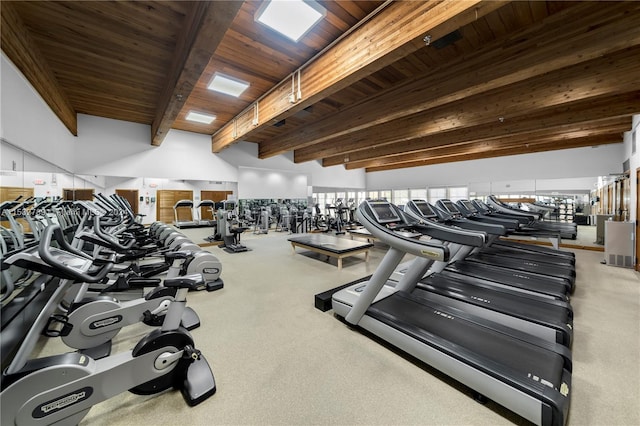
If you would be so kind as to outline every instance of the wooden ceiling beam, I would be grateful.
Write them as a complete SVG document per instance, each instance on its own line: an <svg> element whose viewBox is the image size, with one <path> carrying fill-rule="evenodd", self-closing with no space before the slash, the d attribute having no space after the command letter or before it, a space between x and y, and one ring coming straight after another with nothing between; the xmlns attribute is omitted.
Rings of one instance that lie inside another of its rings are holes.
<svg viewBox="0 0 640 426"><path fill-rule="evenodd" d="M547 142L538 144L532 143L525 147L508 147L488 150L471 154L455 154L409 162L399 163L388 165L370 167L366 168L366 172L372 172L381 171L446 163L500 157L550 151L602 145L620 143L619 135L615 134L607 135L603 135L584 138L578 138L561 143L553 142Z"/></svg>
<svg viewBox="0 0 640 426"><path fill-rule="evenodd" d="M600 128L591 130L568 132L560 131L557 127L544 136L541 132L526 133L500 138L493 138L434 148L416 152L353 162L345 163L345 169L369 168L393 165L447 157L466 156L472 158L476 155L490 152L496 150L503 150L507 149L514 150L521 149L523 153L529 152L530 148L534 146L548 146L552 144L563 146L572 146L579 140L587 146L598 145L604 135L607 141L616 141L621 142L623 138L623 132L629 129L631 122L630 116L616 119L619 123L604 125Z"/></svg>
<svg viewBox="0 0 640 426"><path fill-rule="evenodd" d="M570 106L564 106L545 111L540 115L534 115L516 124L512 123L507 126L495 126L494 124L482 125L450 132L446 132L423 138L418 139L392 147L384 147L384 149L373 149L365 156L372 161L377 157L408 152L416 152L430 148L447 146L447 145L512 136L542 129L550 129L554 127L573 124L587 126L589 122L603 119L604 114L608 114L611 120L616 117L624 118L629 123L626 130L630 127L630 118L637 111L640 104L640 90L623 95L606 96L600 99L580 102ZM356 162L367 159L355 154L350 153L346 163L350 163L352 154ZM339 161L339 156L333 158ZM326 167L329 163L323 163Z"/></svg>
<svg viewBox="0 0 640 426"><path fill-rule="evenodd" d="M302 98L290 103L291 88L291 78L286 79L280 83L268 94L256 102L259 118L256 124L253 119L248 120L241 114L235 119L228 123L212 137L212 151L216 153L239 140L249 139L252 135L275 122L279 121L329 96L359 80L406 56L424 46L423 38L429 35L435 40L481 17L509 2L492 2L444 0L430 0L422 2L396 2L392 3L366 23L335 44L322 55L301 69Z"/></svg>
<svg viewBox="0 0 640 426"><path fill-rule="evenodd" d="M394 121L380 125L374 126L347 137L334 139L295 151L293 160L297 163L344 154L363 149L373 149L387 145L483 124L507 128L512 123L517 123L523 120L528 122L531 115L537 115L541 122L529 124L535 128L544 127L544 110L555 111L555 108L590 99L595 100L602 96L627 93L638 88L635 76L640 68L640 47L632 49L628 49L571 67L566 68L509 86L504 87ZM604 118L608 116L605 110L600 118Z"/></svg>
<svg viewBox="0 0 640 426"><path fill-rule="evenodd" d="M259 157L266 158L338 137L343 137L358 131L506 85L511 84L571 65L590 60L621 49L640 44L640 26L633 24L640 19L640 6L629 3L618 4L609 9L597 4L585 2L552 16L539 24L489 44L470 55L465 56L436 70L431 70L400 86L392 88L354 106L260 144Z"/></svg>
<svg viewBox="0 0 640 426"><path fill-rule="evenodd" d="M470 146L477 144L491 143L497 140L506 143L525 144L534 141L534 142L592 136L604 133L623 132L629 130L631 122L628 116L623 116L579 123L565 124L554 126L546 126L542 129L531 131L525 127L523 131L513 130L511 134L488 135L467 139L467 135L480 134L475 132L483 132L480 128L467 130L461 135L457 137L451 133L442 136L442 140L438 140L439 135L432 136L411 141L410 144L403 143L386 146L381 149L359 151L348 154L349 161L345 163L345 156L336 156L324 158L322 163L325 167L344 164L347 169L365 168L374 166L414 160L422 156L444 149L457 150L462 153Z"/></svg>
<svg viewBox="0 0 640 426"><path fill-rule="evenodd" d="M168 133L187 99L196 85L199 79L242 5L242 1L226 1L214 2L203 1L194 3L190 14L186 17L183 31L179 34L170 70L167 74L167 79L158 101L155 117L151 126L151 144L156 146L160 145Z"/></svg>
<svg viewBox="0 0 640 426"><path fill-rule="evenodd" d="M40 52L36 44L15 8L10 2L3 2L1 15L0 36L2 50L26 78L67 129L75 136L77 136L77 114L66 93L59 83L51 68Z"/></svg>

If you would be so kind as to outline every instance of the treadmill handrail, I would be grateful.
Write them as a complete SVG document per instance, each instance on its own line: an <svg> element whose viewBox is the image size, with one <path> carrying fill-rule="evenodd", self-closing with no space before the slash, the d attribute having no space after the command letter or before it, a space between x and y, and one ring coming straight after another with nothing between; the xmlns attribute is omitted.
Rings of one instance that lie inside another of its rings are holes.
<svg viewBox="0 0 640 426"><path fill-rule="evenodd" d="M541 215L532 214L531 212L527 212L509 207L504 203L500 202L495 196L491 195L487 197L487 201L489 206L494 208L500 212L509 214L517 216L525 216L530 217L534 220L539 219Z"/></svg>
<svg viewBox="0 0 640 426"><path fill-rule="evenodd" d="M409 238L396 233L391 229L378 223L373 214L369 201L364 201L359 207L357 211L357 217L360 223L375 237L391 246L400 246L403 251L422 257L442 261L448 261L450 256L449 248L441 243L436 243L432 241L418 240L414 238ZM399 214L400 218L406 221L406 217L403 212L391 203L385 202ZM411 223L406 222L401 225L412 227Z"/></svg>
<svg viewBox="0 0 640 426"><path fill-rule="evenodd" d="M410 200L404 207L404 212L410 217L417 221L420 227L416 229L430 236L439 240L460 244L467 246L481 247L485 245L487 241L487 233L480 231L471 231L456 227L438 223L424 216L417 207L414 200Z"/></svg>

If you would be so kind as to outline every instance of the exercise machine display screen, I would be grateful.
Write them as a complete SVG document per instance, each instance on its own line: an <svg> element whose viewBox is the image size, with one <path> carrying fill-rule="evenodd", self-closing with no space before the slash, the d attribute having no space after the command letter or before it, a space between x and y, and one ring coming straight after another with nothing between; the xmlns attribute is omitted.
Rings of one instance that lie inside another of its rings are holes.
<svg viewBox="0 0 640 426"><path fill-rule="evenodd" d="M233 211L235 208L235 203L233 202L228 202L228 201L224 203L224 209L227 211Z"/></svg>
<svg viewBox="0 0 640 426"><path fill-rule="evenodd" d="M453 202L449 200L440 200L441 203L449 213L455 214L460 213L459 211Z"/></svg>
<svg viewBox="0 0 640 426"><path fill-rule="evenodd" d="M435 217L436 215L429 204L425 201L419 200L414 200L412 201L416 208L419 210L423 217L430 218Z"/></svg>
<svg viewBox="0 0 640 426"><path fill-rule="evenodd" d="M395 211L391 207L390 203L383 201L376 202L367 202L372 211L377 221L382 224L391 223L400 221L400 218Z"/></svg>
<svg viewBox="0 0 640 426"><path fill-rule="evenodd" d="M477 210L470 201L466 200L462 200L461 202L464 206L465 208L471 212L477 212Z"/></svg>

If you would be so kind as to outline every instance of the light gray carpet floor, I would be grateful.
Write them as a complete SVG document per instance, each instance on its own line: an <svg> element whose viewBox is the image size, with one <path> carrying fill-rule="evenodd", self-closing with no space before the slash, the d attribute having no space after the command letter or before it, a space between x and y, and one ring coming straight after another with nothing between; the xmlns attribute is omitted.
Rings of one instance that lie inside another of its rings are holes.
<svg viewBox="0 0 640 426"><path fill-rule="evenodd" d="M178 391L147 397L124 393L92 408L82 425L249 425L366 424L395 425L471 425L526 424L524 420L493 403L481 405L474 401L469 390L428 367L411 361L334 318L332 311L322 312L314 308L314 295L373 273L386 248L378 243L366 264L362 256L346 258L341 272L337 270L336 261L298 249L294 255L285 233L270 232L266 235L243 234L242 242L253 250L245 253L230 254L217 247L207 248L222 260L225 288L216 292L189 293L188 304L200 314L202 326L192 332L198 347L206 356L215 374L218 390L214 396L196 407L187 407ZM640 278L635 271L600 264L603 253L577 250L577 288L572 300L575 316L574 325L573 368L569 425L640 425ZM150 329L140 325L128 327L114 339L115 350L128 350ZM198 244L211 231L207 229L182 230ZM60 343L51 338L42 348L43 355L61 350Z"/></svg>

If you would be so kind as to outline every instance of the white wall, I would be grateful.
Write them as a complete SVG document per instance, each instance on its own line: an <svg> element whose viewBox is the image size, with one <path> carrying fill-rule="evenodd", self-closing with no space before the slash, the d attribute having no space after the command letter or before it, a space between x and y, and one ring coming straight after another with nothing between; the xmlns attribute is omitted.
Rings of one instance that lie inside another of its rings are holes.
<svg viewBox="0 0 640 426"><path fill-rule="evenodd" d="M150 145L150 126L134 123L80 114L78 115L79 139L78 148L76 152L75 171L81 174L115 176L147 177L196 180L237 181L237 168L230 164L211 152L211 136L176 130L171 130L158 148Z"/></svg>
<svg viewBox="0 0 640 426"><path fill-rule="evenodd" d="M259 169L284 170L308 175L308 185L316 187L324 187L343 188L347 187L364 189L366 182L364 170L347 170L342 166L323 167L316 161L312 161L298 164L294 163L292 152L262 160L258 158L258 145L254 143L244 142L239 142L221 152L220 157L232 164L244 167L250 167Z"/></svg>
<svg viewBox="0 0 640 426"><path fill-rule="evenodd" d="M72 170L74 166L74 151L76 144L76 139L55 115L47 105L6 56L2 54L0 60L0 136L17 146L67 170Z"/></svg>
<svg viewBox="0 0 640 426"><path fill-rule="evenodd" d="M295 199L306 199L308 191L307 176L304 174L285 171L277 171L266 169L239 167L238 196L239 199L276 199L284 198Z"/></svg>
<svg viewBox="0 0 640 426"><path fill-rule="evenodd" d="M623 156L623 143L600 146L596 148L582 148L460 162L378 172L367 173L367 190L414 188L418 187L467 186L476 190L507 190L511 188L515 191L532 191L537 189L538 185L547 185L551 179L559 192L565 189L580 189L572 187L580 183L592 186L592 182L585 178L621 171Z"/></svg>

